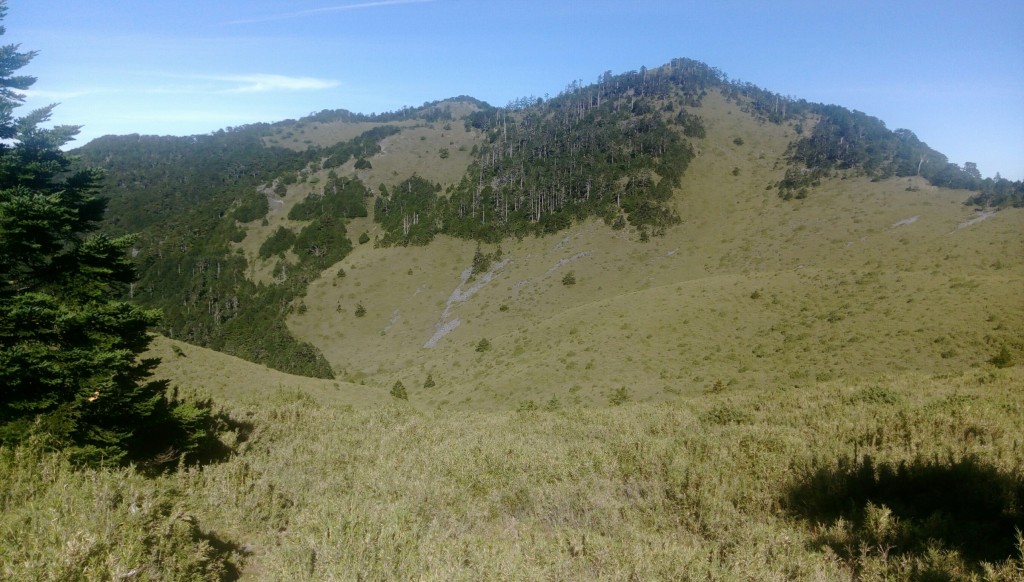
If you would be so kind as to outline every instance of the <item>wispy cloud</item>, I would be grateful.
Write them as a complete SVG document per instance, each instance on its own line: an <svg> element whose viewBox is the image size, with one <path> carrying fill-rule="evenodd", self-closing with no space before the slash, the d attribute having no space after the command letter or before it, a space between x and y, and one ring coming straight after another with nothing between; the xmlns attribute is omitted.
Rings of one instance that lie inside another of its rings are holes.
<svg viewBox="0 0 1024 582"><path fill-rule="evenodd" d="M27 90L17 91L27 99L32 100L49 100L60 101L75 98L95 93L98 91L92 90L66 91L38 90L31 89Z"/></svg>
<svg viewBox="0 0 1024 582"><path fill-rule="evenodd" d="M152 94L192 94L257 93L311 91L334 88L341 84L337 81L323 78L254 73L250 74L191 74L157 73L156 76L175 80L174 84L164 84L157 86L137 86L134 91Z"/></svg>
<svg viewBox="0 0 1024 582"><path fill-rule="evenodd" d="M235 86L225 90L225 92L236 93L256 93L280 91L301 91L329 89L339 85L338 81L308 77L297 77L269 74L254 74L250 75L228 75L209 78L212 80L235 84Z"/></svg>
<svg viewBox="0 0 1024 582"><path fill-rule="evenodd" d="M388 6L434 2L436 0L376 0L376 1L324 7L291 12L268 16L235 20L228 23L231 24L247 24L282 20L312 16L328 13L343 12L355 10L368 9Z"/></svg>

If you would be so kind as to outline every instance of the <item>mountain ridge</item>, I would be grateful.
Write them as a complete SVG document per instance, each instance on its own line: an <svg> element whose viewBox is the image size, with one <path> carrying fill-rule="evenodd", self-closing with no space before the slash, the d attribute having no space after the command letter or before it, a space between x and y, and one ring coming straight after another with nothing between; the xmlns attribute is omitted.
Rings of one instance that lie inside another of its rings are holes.
<svg viewBox="0 0 1024 582"><path fill-rule="evenodd" d="M603 76L594 84L571 83L561 95L549 99L523 98L500 109L471 98L452 98L377 116L324 111L299 120L243 127L191 138L113 138L78 151L84 161L106 167L112 184L111 229L143 232L137 253L143 277L132 291L137 300L165 310L163 333L297 373L330 377L337 371L312 343L300 340L285 322L306 308L307 287L330 271L339 285L338 267L363 235L377 246L423 244L447 234L492 245L532 234L561 232L592 217L640 242L695 222L723 220L712 198L690 195L689 189L741 186L747 194L734 203L753 212L746 199L757 201L762 213L779 202L797 205L848 180L904 180L902 190L930 188L921 168L944 170L930 177L944 183L990 188L961 198L1013 206L1013 183L981 180L920 143L910 132L889 132L880 121L860 113L789 98L729 78L705 64L679 58L664 67ZM312 197L326 205L341 184L363 183L363 211L356 200L343 217L314 212L302 219L290 215ZM178 153L160 160L159 153L164 142L175 143ZM163 209L138 211L156 195L163 201ZM175 176L175 159L194 168L183 176ZM148 151L149 160L132 166L129 161ZM355 309L344 301L335 300L335 309ZM685 166L700 163L697 173Z"/></svg>
<svg viewBox="0 0 1024 582"><path fill-rule="evenodd" d="M1020 398L1024 351L1024 211L1012 199L975 208L977 191L934 186L908 156L922 153L910 139L870 139L871 120L851 112L829 121L813 113L784 120L797 107L738 83L687 93L645 70L622 78L626 93L571 86L562 100L523 100L516 110L467 106L464 123L445 117L445 101L374 124L344 113L358 128L325 114L315 122L238 129L192 138L111 138L81 156L107 168L111 212L100 236L139 231L109 247L131 275L125 252L140 266L141 279L124 278L127 298L165 312L154 342L135 324L138 351L117 350L143 374L158 363L148 404L178 401L202 445L152 450L164 471L149 476L139 467L81 467L53 436L0 447L0 480L8 485L0 514L0 563L9 578L370 579L809 579L822 580L1017 579L1024 566L1024 406ZM116 391L79 389L76 405L122 409ZM75 354L38 342L29 348L49 358ZM38 309L24 309L22 319L49 336L53 326L34 326ZM70 384L92 372L94 359L68 374ZM90 318L82 335L103 332L105 318ZM134 306L95 292L98 305ZM842 126L865 136L846 147ZM815 148L799 150L800 139L816 135ZM147 445L157 435L137 428Z"/></svg>

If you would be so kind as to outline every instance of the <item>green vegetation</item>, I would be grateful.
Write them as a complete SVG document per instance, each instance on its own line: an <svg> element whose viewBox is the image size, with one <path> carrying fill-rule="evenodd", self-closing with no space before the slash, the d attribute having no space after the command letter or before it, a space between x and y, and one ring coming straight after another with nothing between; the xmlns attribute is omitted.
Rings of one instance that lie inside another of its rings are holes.
<svg viewBox="0 0 1024 582"><path fill-rule="evenodd" d="M500 245L492 252L488 253L484 253L480 244L478 243L474 254L471 266L471 276L474 276L485 273L489 270L494 263L501 260L503 253Z"/></svg>
<svg viewBox="0 0 1024 582"><path fill-rule="evenodd" d="M600 216L610 223L621 216L632 225L662 231L680 220L668 201L693 155L692 147L675 127L681 122L691 135L699 135L701 126L684 114L667 116L662 112L668 104L699 104L700 93L716 78L706 66L687 60L678 66L614 76L607 72L595 85L583 86L574 82L559 96L550 100L524 98L503 109L487 108L467 116L466 127L484 131L488 142L475 150L475 160L461 181L440 194L441 187L409 182L377 201L380 205L375 216L388 232L383 244L426 244L436 233L495 242L505 237L557 232L589 216Z"/></svg>
<svg viewBox="0 0 1024 582"><path fill-rule="evenodd" d="M1014 365L1014 360L1012 354L1004 344L998 353L989 360L989 362L998 368L1007 368Z"/></svg>
<svg viewBox="0 0 1024 582"><path fill-rule="evenodd" d="M613 406L620 406L626 403L630 400L629 390L624 386L616 389L613 392L609 397L609 404Z"/></svg>
<svg viewBox="0 0 1024 582"><path fill-rule="evenodd" d="M401 381L396 381L390 390L390 394L393 398L401 400L408 400L408 396L407 391L405 387Z"/></svg>
<svg viewBox="0 0 1024 582"><path fill-rule="evenodd" d="M298 183L308 167L334 168L355 156L375 153L379 141L399 130L385 125L332 147L295 152L263 145L261 140L273 127L259 124L189 138L130 136L101 138L76 151L83 160L106 170L105 188L114 193L103 230L117 236L125 232L141 232L132 247L141 275L131 298L146 306L160 309L165 316L157 327L162 333L296 373L325 377L334 375L324 358L309 344L295 340L282 321L309 281L352 250L344 228L344 220L366 215L366 189L359 180L329 172L324 182L316 184L317 192L292 208L292 219L310 222L298 231L280 227L259 247L259 258L282 257L291 249L300 262L295 266L281 261L275 273L275 285L255 284L246 277L248 264L230 248L246 236L236 223L263 219L268 210L267 197L259 188L274 182L279 187Z"/></svg>
<svg viewBox="0 0 1024 582"><path fill-rule="evenodd" d="M374 220L380 224L385 233L379 243L383 245L407 244L420 245L429 243L436 235L436 225L432 223L433 217L440 202L436 193L442 188L437 184L433 184L419 176L413 175L390 190L383 187L375 201Z"/></svg>
<svg viewBox="0 0 1024 582"><path fill-rule="evenodd" d="M269 258L275 255L282 256L295 245L296 239L295 233L292 230L285 227L279 227L261 246L259 250L259 256L262 258Z"/></svg>
<svg viewBox="0 0 1024 582"><path fill-rule="evenodd" d="M322 217L344 217L348 218L365 217L367 213L364 200L369 194L360 180L356 179L339 178L333 169L328 174L326 182L322 190L317 190L300 203L292 207L288 215L290 220L315 220Z"/></svg>
<svg viewBox="0 0 1024 582"><path fill-rule="evenodd" d="M0 412L0 446L9 447L35 440L37 447L65 450L75 464L114 465L131 460L155 469L198 454L213 437L207 431L213 421L207 403L186 402L168 395L166 383L149 380L156 361L139 359L151 340L147 329L159 321L160 313L112 298L132 284L136 276L126 253L137 240L132 236L112 237L95 232L106 208L106 200L98 195L100 172L78 166L59 149L78 133L78 127L60 126L45 130L53 105L14 119L13 112L23 99L14 92L28 89L36 79L13 75L36 55L8 44L0 53L0 162ZM6 4L0 1L0 20L6 15Z"/></svg>
<svg viewBox="0 0 1024 582"><path fill-rule="evenodd" d="M914 133L906 129L889 130L882 121L861 112L834 105L815 105L808 109L820 118L812 132L792 144L790 160L793 166L778 184L779 194L785 199L802 197L798 194L808 187L816 186L832 172L855 169L872 178L922 176L935 186L979 191L967 202L971 204L998 206L1024 206L1024 181L1014 183L999 177L983 179L975 164L967 161L962 168L919 140Z"/></svg>
<svg viewBox="0 0 1024 582"><path fill-rule="evenodd" d="M1015 580L1024 564L1024 549L1014 529L1024 525L1024 470L1017 449L1024 436L1018 387L1024 379L1019 368L977 370L944 378L902 375L864 384L825 383L813 386L697 395L658 405L629 402L610 408L529 405L501 413L421 412L405 404L361 410L318 403L308 396L282 391L250 405L230 404L230 413L251 423L248 437L231 460L199 470L184 469L159 480L144 480L129 472L74 472L60 456L42 456L29 447L0 450L0 475L7 490L0 516L0 561L10 579L115 578L135 569L139 576L214 579L236 570L249 579L419 579L636 579L957 580ZM895 398L861 397L880 386Z"/></svg>
<svg viewBox="0 0 1024 582"><path fill-rule="evenodd" d="M197 480L190 480L184 472L162 479L147 478L132 469L91 469L78 467L66 453L45 452L39 442L30 442L15 448L0 447L0 477L6 490L0 505L0 572L7 580L236 580L247 551L207 529L210 519L201 521L193 514ZM261 489L259 505L267 504L266 489ZM266 508L260 508L257 514L267 516Z"/></svg>
<svg viewBox="0 0 1024 582"><path fill-rule="evenodd" d="M742 183L772 183L783 198L806 199L816 187L838 175L922 177L937 185L973 188L972 204L1007 207L1021 204L1023 185L999 178L982 180L972 163L958 169L905 130L889 131L880 121L858 112L796 100L729 78L703 63L679 58L662 67L600 76L593 84L572 83L553 99L523 97L500 109L466 96L373 116L326 110L301 120L230 128L210 135L185 137L121 136L98 139L75 151L85 162L106 170L105 186L114 194L103 230L113 236L140 232L132 251L141 275L131 297L144 306L163 310L161 333L297 373L328 377L334 373L316 348L296 338L283 322L325 267L345 257L350 250L343 224L366 215L364 203L373 197L376 246L425 245L441 235L494 243L513 237L558 232L594 217L644 243L707 210L687 207L697 192L684 184L701 140L708 140L706 97L723 98L766 126L729 129L726 142L757 144L757 132L790 126L798 135L786 157L789 170L751 172L740 158L721 170ZM276 146L283 132L316 126L346 127L344 140L332 142L323 135L299 151ZM420 162L420 137L450 157ZM458 118L469 136L456 143L447 129ZM289 224L271 223L280 204L288 208ZM381 185L374 197L350 171ZM746 146L728 148L741 157L762 150ZM419 153L400 148L402 141L416 139ZM396 140L390 154L380 155L384 139ZM267 226L254 243L254 227L256 221Z"/></svg>
<svg viewBox="0 0 1024 582"><path fill-rule="evenodd" d="M998 580L1019 578L1024 565L1022 356L1021 261L1019 185L951 165L903 129L893 132L861 113L789 99L682 58L657 69L603 75L591 86L573 82L554 99L522 98L501 109L465 97L376 116L328 110L297 121L247 126L192 138L104 137L75 153L104 169L113 201L99 230L98 174L78 171L57 148L66 129L38 130L47 112L0 128L22 128L0 145L0 395L0 577L7 579L505 579ZM161 333L278 367L278 371L145 332L156 321L153 307L167 310ZM961 205L968 198L1003 211L978 213Z"/></svg>

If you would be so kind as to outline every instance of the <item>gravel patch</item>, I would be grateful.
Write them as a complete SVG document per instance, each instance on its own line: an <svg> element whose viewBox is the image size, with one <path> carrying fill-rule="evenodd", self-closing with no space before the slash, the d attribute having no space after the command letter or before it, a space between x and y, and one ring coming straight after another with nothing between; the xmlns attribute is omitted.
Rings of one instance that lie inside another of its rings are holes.
<svg viewBox="0 0 1024 582"><path fill-rule="evenodd" d="M900 220L893 224L890 228L896 228L902 226L909 225L915 223L920 218L919 214L911 217Z"/></svg>
<svg viewBox="0 0 1024 582"><path fill-rule="evenodd" d="M433 348L442 339L457 327L462 322L457 318L449 320L452 308L463 303L478 292L495 277L497 273L509 263L511 259L505 259L493 265L491 269L479 276L469 288L463 290L462 287L468 283L472 273L472 268L468 267L460 274L460 283L452 292L446 301L445 308L440 319L435 325L435 334L424 344L424 348Z"/></svg>

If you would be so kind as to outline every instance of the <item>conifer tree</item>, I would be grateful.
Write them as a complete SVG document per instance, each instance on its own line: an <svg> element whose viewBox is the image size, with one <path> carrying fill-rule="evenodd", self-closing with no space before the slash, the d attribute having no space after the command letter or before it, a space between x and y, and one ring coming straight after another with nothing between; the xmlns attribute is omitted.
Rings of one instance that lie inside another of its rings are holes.
<svg viewBox="0 0 1024 582"><path fill-rule="evenodd" d="M206 410L167 397L167 384L148 380L156 361L139 359L151 341L147 329L158 321L159 313L116 299L136 275L126 253L135 239L130 236L113 238L96 232L107 202L98 193L102 175L97 170L76 168L72 158L59 149L78 133L78 126L40 127L50 119L53 104L17 118L13 112L25 99L19 92L33 85L34 77L16 75L37 53L20 51L19 45L0 46L0 313L0 445L16 444L37 433L51 446L70 449L78 461L93 464L160 458L167 463L198 446L210 417ZM6 0L0 0L0 23L7 14Z"/></svg>
<svg viewBox="0 0 1024 582"><path fill-rule="evenodd" d="M408 400L408 395L407 391L402 382L399 379L393 386L390 392L391 396L397 399L404 400Z"/></svg>

